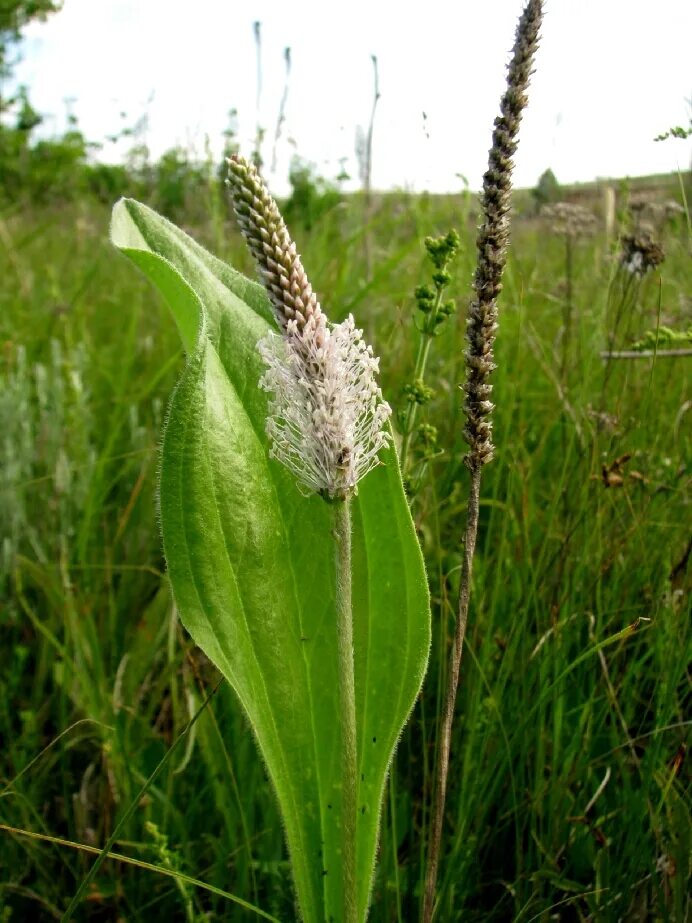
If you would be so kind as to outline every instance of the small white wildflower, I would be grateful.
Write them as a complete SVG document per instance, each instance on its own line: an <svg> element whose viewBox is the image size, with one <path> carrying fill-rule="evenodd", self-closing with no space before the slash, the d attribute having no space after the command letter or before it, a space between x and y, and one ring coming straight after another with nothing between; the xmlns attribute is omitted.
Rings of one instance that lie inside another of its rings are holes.
<svg viewBox="0 0 692 923"><path fill-rule="evenodd" d="M644 274L644 260L643 255L640 251L636 251L630 256L629 260L623 263L625 270L632 274Z"/></svg>
<svg viewBox="0 0 692 923"><path fill-rule="evenodd" d="M647 230L636 234L625 235L621 237L621 250L620 261L624 270L634 276L643 276L650 270L654 269L664 261L665 257L664 251Z"/></svg>
<svg viewBox="0 0 692 923"><path fill-rule="evenodd" d="M266 429L271 442L271 455L287 467L303 487L332 499L346 497L356 491L358 482L378 463L378 452L390 442L390 436L383 428L392 411L376 383L379 361L365 342L351 315L341 324L328 327L322 315L311 317L301 326L289 320L284 337L271 333L258 343L258 349L267 366L259 385L271 394Z"/></svg>

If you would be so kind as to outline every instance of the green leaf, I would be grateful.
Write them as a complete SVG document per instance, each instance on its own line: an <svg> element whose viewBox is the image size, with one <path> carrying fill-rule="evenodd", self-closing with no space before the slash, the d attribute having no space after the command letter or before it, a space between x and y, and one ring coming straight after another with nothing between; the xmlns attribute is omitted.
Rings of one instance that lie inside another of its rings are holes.
<svg viewBox="0 0 692 923"><path fill-rule="evenodd" d="M269 458L264 427L268 400L257 384L264 368L255 345L275 323L264 290L213 257L169 222L133 200L122 200L114 206L111 239L151 280L168 301L188 356L186 369L173 395L162 448L160 509L164 546L173 591L184 627L232 685L253 729L282 811L301 915L309 923L341 920L343 900L340 866L342 838L334 546L332 534L333 507L317 496L303 497L287 470ZM405 497L394 448L381 453L384 463L365 478L353 503L353 602L359 777L357 864L359 918L366 916L375 858L380 810L387 773L399 735L421 686L429 649L430 613L424 566Z"/></svg>

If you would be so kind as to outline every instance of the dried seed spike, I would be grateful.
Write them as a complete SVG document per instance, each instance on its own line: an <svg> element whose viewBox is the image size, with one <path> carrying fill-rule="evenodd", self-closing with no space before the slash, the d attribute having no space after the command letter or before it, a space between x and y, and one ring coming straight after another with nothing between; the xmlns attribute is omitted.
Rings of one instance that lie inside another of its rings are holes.
<svg viewBox="0 0 692 923"><path fill-rule="evenodd" d="M470 469L486 463L493 458L491 411L489 376L493 369L493 345L497 328L497 298L502 288L501 278L504 269L509 238L509 218L511 189L512 157L517 147L517 136L523 110L527 101L527 90L542 17L541 0L529 0L519 21L512 59L509 66L506 91L501 102L501 114L495 121L492 146L489 153L489 166L484 178L482 200L484 219L477 238L478 259L474 282L475 296L469 308L467 331L469 347L466 353L467 370L465 410L467 419L463 434L470 447L466 462Z"/></svg>

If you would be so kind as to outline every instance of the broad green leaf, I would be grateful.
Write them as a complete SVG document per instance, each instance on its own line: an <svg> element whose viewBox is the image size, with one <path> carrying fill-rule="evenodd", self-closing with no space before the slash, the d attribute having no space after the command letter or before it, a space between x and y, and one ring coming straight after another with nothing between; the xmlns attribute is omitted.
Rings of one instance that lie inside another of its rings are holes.
<svg viewBox="0 0 692 923"><path fill-rule="evenodd" d="M263 289L213 257L177 228L141 204L123 199L114 208L111 239L158 287L170 307L189 358L172 398L162 449L160 511L165 553L174 594L185 628L231 684L251 724L281 807L300 909L307 923L342 919L340 741L335 610L335 552L332 534L333 508L317 496L303 497L289 473L269 457L265 428L267 397L257 386L263 367L255 345L275 323ZM404 494L395 450L382 453L383 463L363 480L353 504L353 593L359 775L357 866L359 917L365 920L376 852L379 817L386 776L398 738L420 688L428 655L430 624L428 592L422 559Z"/></svg>

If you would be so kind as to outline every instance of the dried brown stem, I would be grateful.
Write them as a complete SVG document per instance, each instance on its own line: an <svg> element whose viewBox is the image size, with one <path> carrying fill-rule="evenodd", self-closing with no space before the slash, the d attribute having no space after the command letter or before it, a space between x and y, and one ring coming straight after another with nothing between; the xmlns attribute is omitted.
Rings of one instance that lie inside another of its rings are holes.
<svg viewBox="0 0 692 923"><path fill-rule="evenodd" d="M467 509L467 518L457 620L452 652L450 656L450 669L438 741L438 760L434 798L434 806L426 872L422 920L427 923L432 919L440 853L452 731L462 652L468 617L473 560L477 535L482 465L476 465L472 470Z"/></svg>
<svg viewBox="0 0 692 923"><path fill-rule="evenodd" d="M492 388L488 378L494 369L493 347L497 325L497 299L502 287L501 279L505 264L509 235L509 214L511 202L511 176L522 112L527 102L527 91L542 18L542 0L529 0L519 21L513 53L507 76L507 89L501 101L501 114L495 121L492 147L489 153L489 167L484 177L482 200L484 219L477 238L478 259L474 281L475 297L470 304L467 325L468 347L466 351L467 378L464 385L466 421L464 436L470 447L465 462L471 473L456 626L453 646L450 656L447 687L439 737L431 832L428 849L422 916L423 923L430 923L433 917L441 845L454 713L470 599L473 558L477 535L482 467L493 458L491 413L494 407L490 399Z"/></svg>

